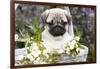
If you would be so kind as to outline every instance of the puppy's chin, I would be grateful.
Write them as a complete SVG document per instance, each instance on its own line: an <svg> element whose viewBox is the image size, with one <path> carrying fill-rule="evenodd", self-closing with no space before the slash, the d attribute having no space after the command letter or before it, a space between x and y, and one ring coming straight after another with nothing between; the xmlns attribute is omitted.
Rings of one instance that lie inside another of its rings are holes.
<svg viewBox="0 0 100 69"><path fill-rule="evenodd" d="M58 37L54 37L54 41L55 40L59 41L63 39L63 36L56 36Z"/></svg>

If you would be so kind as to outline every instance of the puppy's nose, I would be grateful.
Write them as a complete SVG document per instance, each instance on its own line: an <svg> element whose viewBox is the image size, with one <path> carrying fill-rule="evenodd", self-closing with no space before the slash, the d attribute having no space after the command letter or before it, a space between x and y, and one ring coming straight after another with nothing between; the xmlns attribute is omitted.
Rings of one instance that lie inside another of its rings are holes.
<svg viewBox="0 0 100 69"><path fill-rule="evenodd" d="M57 26L57 28L56 26L54 30L57 31L61 30L61 28Z"/></svg>

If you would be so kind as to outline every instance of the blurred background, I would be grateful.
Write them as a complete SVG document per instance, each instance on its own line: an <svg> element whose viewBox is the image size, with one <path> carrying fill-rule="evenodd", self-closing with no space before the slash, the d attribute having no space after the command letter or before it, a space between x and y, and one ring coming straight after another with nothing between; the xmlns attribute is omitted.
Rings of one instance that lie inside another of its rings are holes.
<svg viewBox="0 0 100 69"><path fill-rule="evenodd" d="M78 30L81 34L81 36L80 43L88 47L89 48L89 52L88 56L87 61L91 62L95 61L95 9L90 7L91 8L87 7L78 7L80 6L76 7L78 6L72 7L70 5L69 9L70 7L70 11L72 16L74 28L74 32L76 35ZM24 40L18 40L20 39L24 39L26 36L25 35L27 32L29 36L35 35L34 34L31 29L33 29L34 25L33 26L33 21L34 19L38 19L39 21L39 26L41 27L42 24L40 19L41 13L47 9L53 8L56 6L52 6L36 5L22 4L18 4L20 5L16 8L15 15L15 29L16 45L16 50L17 48L21 48L25 47L25 43Z"/></svg>

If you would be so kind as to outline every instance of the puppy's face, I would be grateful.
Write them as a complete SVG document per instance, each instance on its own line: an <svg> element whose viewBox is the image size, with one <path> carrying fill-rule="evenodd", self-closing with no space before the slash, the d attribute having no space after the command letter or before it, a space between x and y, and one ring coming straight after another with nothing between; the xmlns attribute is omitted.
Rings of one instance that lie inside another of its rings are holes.
<svg viewBox="0 0 100 69"><path fill-rule="evenodd" d="M46 24L47 27L48 27L48 30L49 32L52 36L57 37L57 36L63 36L67 29L66 29L66 26L69 24L70 24L70 19L68 18L69 17L69 13L62 9L56 8L55 9L51 9L44 12L43 16L45 16L44 18L45 18L44 21ZM46 15L46 16L45 15Z"/></svg>

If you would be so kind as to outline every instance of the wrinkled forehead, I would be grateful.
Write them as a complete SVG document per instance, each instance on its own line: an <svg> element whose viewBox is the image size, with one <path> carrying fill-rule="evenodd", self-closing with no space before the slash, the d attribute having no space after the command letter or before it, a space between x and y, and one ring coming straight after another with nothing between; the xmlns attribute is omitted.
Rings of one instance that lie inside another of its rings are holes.
<svg viewBox="0 0 100 69"><path fill-rule="evenodd" d="M48 17L47 18L47 22L51 22L53 20L62 20L66 22L68 21L66 17L64 12L63 11L55 10L54 11L50 11Z"/></svg>

